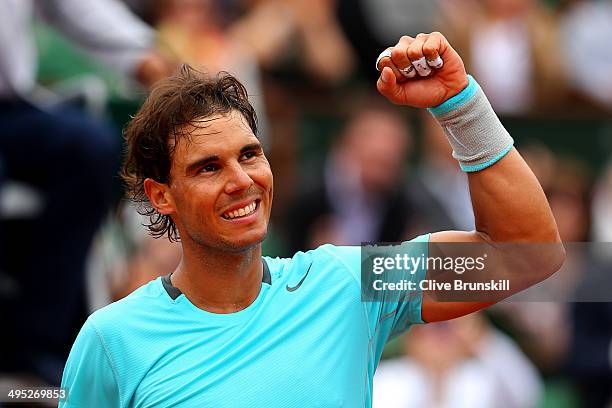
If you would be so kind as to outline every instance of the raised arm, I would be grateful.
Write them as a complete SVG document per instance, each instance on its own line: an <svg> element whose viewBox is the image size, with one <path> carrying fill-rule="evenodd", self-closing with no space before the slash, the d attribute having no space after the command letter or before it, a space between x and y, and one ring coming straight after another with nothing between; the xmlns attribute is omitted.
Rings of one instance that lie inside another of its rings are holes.
<svg viewBox="0 0 612 408"><path fill-rule="evenodd" d="M464 171L468 172L470 191L477 229L471 232L453 231L438 232L431 235L430 246L439 243L472 242L499 249L498 243L550 243L545 254L534 248L533 253L524 250L521 254L529 266L529 285L544 280L561 267L565 256L552 213L538 180L513 146L513 140L503 127L476 81L467 75L461 58L441 33L420 34L415 38L404 36L378 60L377 68L382 69L377 85L379 92L396 104L429 109L444 129L453 148L453 154ZM490 301L460 302L437 302L433 292L425 292L421 316L427 322L451 319L480 309L494 303ZM525 273L522 267L513 273Z"/></svg>
<svg viewBox="0 0 612 408"><path fill-rule="evenodd" d="M165 76L170 74L174 67L173 63L155 49L155 31L143 22L128 9L126 5L117 0L38 0L36 4L40 12L47 21L66 35L85 51L109 67L123 74L130 75L146 86L150 86L155 82Z"/></svg>

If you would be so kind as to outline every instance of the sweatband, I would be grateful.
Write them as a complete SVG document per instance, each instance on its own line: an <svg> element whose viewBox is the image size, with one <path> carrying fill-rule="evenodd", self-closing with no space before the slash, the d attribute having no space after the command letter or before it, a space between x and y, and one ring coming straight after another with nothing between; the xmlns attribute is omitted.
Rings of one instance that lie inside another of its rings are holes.
<svg viewBox="0 0 612 408"><path fill-rule="evenodd" d="M482 170L494 164L507 154L512 148L514 143L513 139L501 123L481 88L471 75L468 75L468 86L458 94L439 105L428 110L437 120L442 127L453 149L453 157L458 160L462 170L466 172L473 172Z"/></svg>

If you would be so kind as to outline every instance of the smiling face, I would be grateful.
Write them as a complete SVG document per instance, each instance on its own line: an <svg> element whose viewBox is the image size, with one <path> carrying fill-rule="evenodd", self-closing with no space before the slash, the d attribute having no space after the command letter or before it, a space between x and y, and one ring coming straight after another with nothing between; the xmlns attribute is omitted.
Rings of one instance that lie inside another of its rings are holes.
<svg viewBox="0 0 612 408"><path fill-rule="evenodd" d="M158 212L172 216L184 245L196 244L206 249L236 252L247 250L262 242L266 235L272 204L273 178L270 166L264 154L260 143L240 113L233 111L228 114L208 118L200 125L187 130L190 134L189 138L180 138L173 153L169 182L165 185L148 179L147 193Z"/></svg>

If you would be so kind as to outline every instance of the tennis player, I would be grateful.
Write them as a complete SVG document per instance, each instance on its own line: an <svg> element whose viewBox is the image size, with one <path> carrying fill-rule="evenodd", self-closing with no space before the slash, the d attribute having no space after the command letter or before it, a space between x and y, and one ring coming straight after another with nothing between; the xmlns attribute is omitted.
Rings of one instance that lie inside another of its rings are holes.
<svg viewBox="0 0 612 408"><path fill-rule="evenodd" d="M386 340L416 324L454 318L483 308L491 302L439 302L427 295L408 296L404 302L361 302L360 248L327 245L286 259L262 257L261 244L267 233L273 194L273 173L257 138L255 113L241 84L228 74L210 78L186 66L180 73L158 84L126 130L128 149L124 172L133 199L142 203L151 221L149 228L152 234L181 240L183 260L173 273L144 285L129 296L94 313L80 331L64 371L62 386L68 389L68 399L61 407L371 407L372 379ZM539 183L513 146L513 140L500 123L476 81L466 73L461 59L440 33L402 37L396 45L383 52L376 63L380 73L377 89L393 103L429 109L445 130L461 168L468 173L477 230L472 232L447 231L424 235L404 245L417 256L435 242L476 242L493 246L500 242L559 242L556 225ZM559 268L565 256L561 246L557 252L534 265L534 281L544 279ZM420 267L413 280L423 279L427 271Z"/></svg>

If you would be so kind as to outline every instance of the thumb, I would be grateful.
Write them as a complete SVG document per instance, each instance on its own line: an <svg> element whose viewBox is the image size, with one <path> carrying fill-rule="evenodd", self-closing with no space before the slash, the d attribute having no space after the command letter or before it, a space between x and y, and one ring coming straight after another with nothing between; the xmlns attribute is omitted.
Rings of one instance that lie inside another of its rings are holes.
<svg viewBox="0 0 612 408"><path fill-rule="evenodd" d="M397 85L395 74L393 73L392 69L388 67L384 67L381 72L380 76L377 82L377 88L379 92L388 98L392 97L395 93L395 89Z"/></svg>

